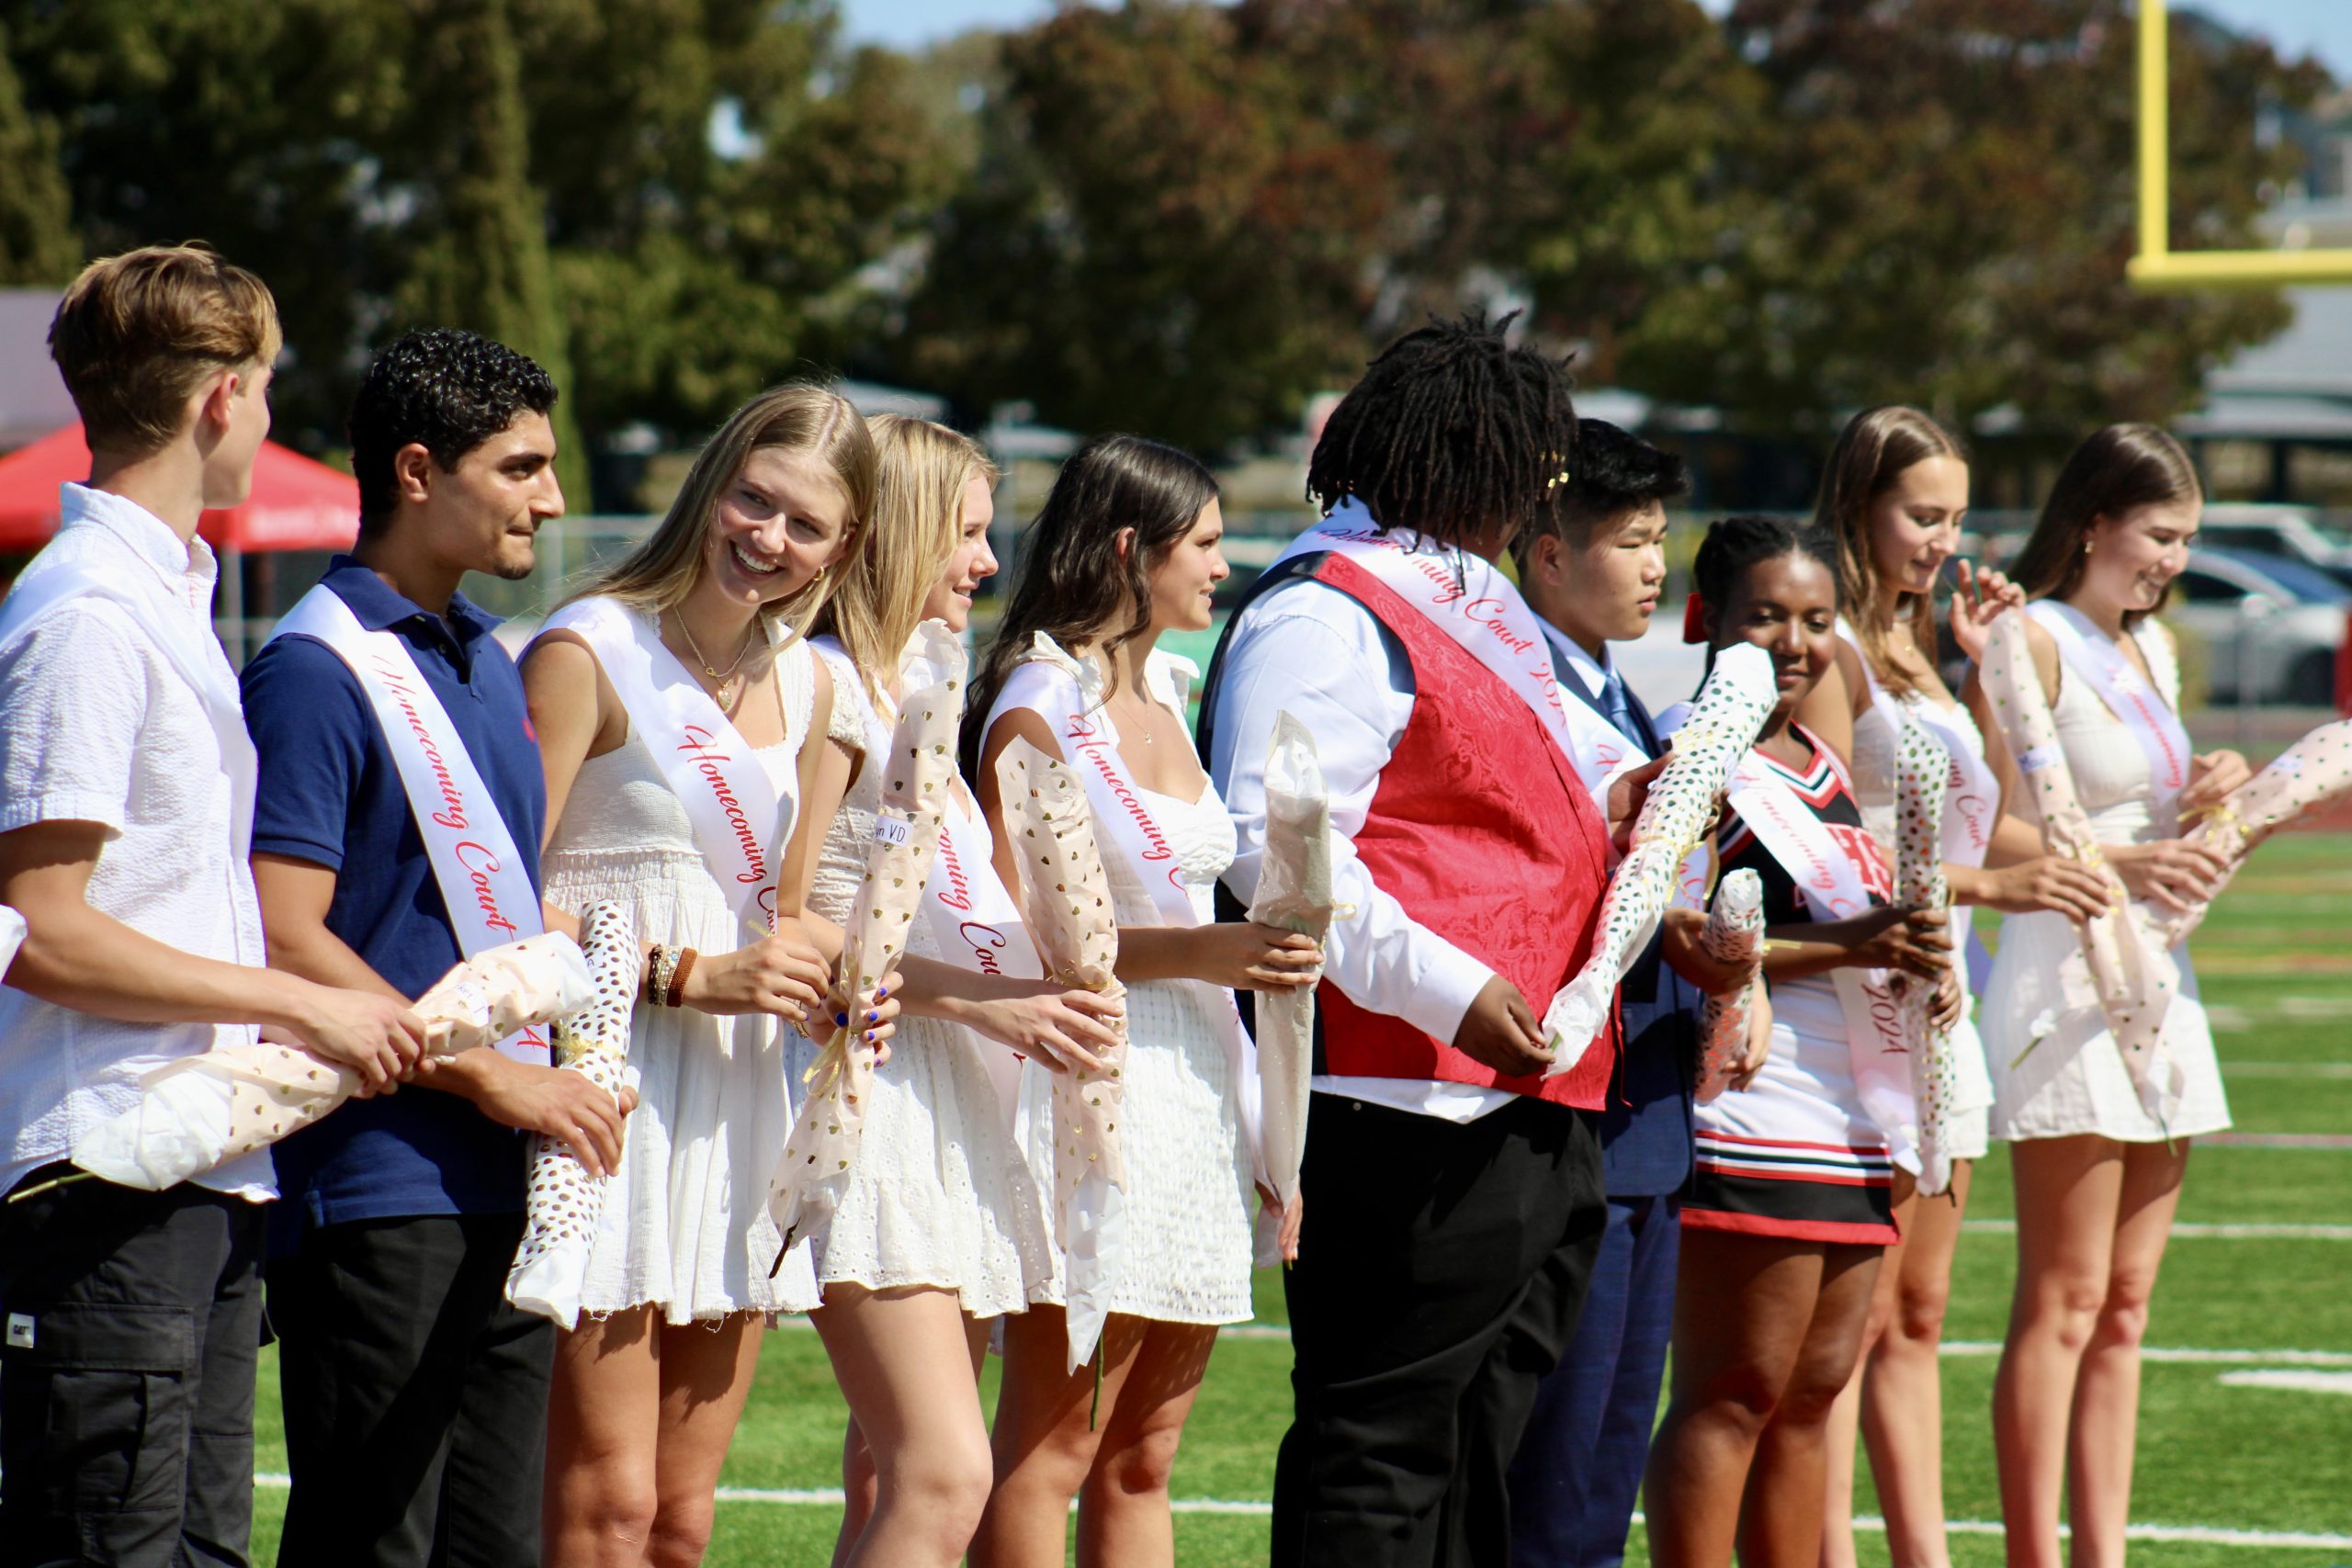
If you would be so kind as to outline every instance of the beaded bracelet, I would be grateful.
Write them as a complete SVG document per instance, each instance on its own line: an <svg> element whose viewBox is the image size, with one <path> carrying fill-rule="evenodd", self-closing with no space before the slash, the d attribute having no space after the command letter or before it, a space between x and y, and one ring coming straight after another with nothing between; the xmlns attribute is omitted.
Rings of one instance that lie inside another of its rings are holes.
<svg viewBox="0 0 2352 1568"><path fill-rule="evenodd" d="M696 949L686 947L675 951L674 970L666 987L666 1006L675 1010L682 1006L687 980L697 956Z"/></svg>
<svg viewBox="0 0 2352 1568"><path fill-rule="evenodd" d="M659 1007L668 1005L667 998L671 983L678 960L678 951L658 943L653 946L649 965L646 991L646 999L649 1004Z"/></svg>

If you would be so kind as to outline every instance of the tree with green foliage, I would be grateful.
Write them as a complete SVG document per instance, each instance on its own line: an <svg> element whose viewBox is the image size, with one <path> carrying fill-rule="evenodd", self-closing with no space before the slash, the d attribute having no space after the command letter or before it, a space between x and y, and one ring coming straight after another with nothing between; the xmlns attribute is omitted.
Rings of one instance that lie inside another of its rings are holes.
<svg viewBox="0 0 2352 1568"><path fill-rule="evenodd" d="M70 199L58 164L58 138L55 125L28 110L18 76L10 61L6 29L0 24L0 168L11 171L0 186L0 287L69 282L83 260L72 223Z"/></svg>

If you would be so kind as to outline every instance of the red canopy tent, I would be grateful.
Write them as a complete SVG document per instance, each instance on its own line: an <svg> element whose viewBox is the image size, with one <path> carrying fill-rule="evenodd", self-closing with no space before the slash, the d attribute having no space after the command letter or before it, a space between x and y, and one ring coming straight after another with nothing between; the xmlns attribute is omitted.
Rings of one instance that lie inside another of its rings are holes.
<svg viewBox="0 0 2352 1568"><path fill-rule="evenodd" d="M243 504L205 512L198 526L202 537L224 555L289 549L345 549L354 542L357 528L357 493L353 477L269 442L257 454L251 495ZM89 478L91 457L77 423L0 459L0 552L28 553L39 549L59 526L59 485Z"/></svg>
<svg viewBox="0 0 2352 1568"><path fill-rule="evenodd" d="M220 556L220 578L215 621L233 661L242 664L247 643L242 557L248 552L347 549L357 536L356 482L351 476L266 441L257 454L249 498L238 506L204 512L198 533ZM88 479L92 460L79 423L67 426L0 459L0 554L36 552L54 534L60 524L60 485Z"/></svg>

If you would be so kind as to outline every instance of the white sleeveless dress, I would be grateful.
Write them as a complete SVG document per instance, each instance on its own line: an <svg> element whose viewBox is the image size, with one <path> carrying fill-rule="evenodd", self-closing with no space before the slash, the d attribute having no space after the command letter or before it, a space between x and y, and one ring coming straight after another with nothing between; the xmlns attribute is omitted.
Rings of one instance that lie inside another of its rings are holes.
<svg viewBox="0 0 2352 1568"><path fill-rule="evenodd" d="M1128 1182L1126 1257L1112 1293L1110 1311L1162 1322L1210 1325L1243 1322L1254 1315L1250 1281L1254 1257L1251 1224L1258 1202L1226 1045L1212 1020L1230 1003L1218 988L1193 980L1138 982L1126 988L1130 1046L1121 1131ZM1236 829L1212 782L1193 802L1141 789L1171 849L1199 920L1214 920L1214 888L1237 852ZM1053 1167L1049 1083L1042 1068L1028 1067L1023 1078L1022 1134L1030 1168L1049 1190ZM1120 924L1156 925L1161 921L1136 869L1124 856L1106 852L1104 865ZM1154 653L1145 671L1153 697L1182 713L1169 654ZM1049 1277L1031 1292L1033 1301L1064 1304L1057 1252ZM1106 714L1100 723L1117 743Z"/></svg>
<svg viewBox="0 0 2352 1568"><path fill-rule="evenodd" d="M922 1286L956 1292L966 1313L983 1317L1025 1309L1031 1290L1048 1277L1052 1267L1042 1199L1012 1134L1012 1101L1020 1065L1006 1047L942 1020L900 1017L886 1060L876 1070L854 1168L828 1227L812 1241L820 1283L851 1282L874 1290ZM825 647L834 682L834 738L861 753L858 769L823 843L808 902L810 911L838 924L846 921L860 884L882 796L876 759L888 751L891 729L874 710L854 665ZM963 867L974 886L976 915L989 903L1003 905L994 924L1006 939L997 951L1005 974L1043 973L990 864ZM909 953L969 966L970 952L944 951L933 921L919 917L910 929ZM816 1055L816 1044L794 1032L795 1082Z"/></svg>
<svg viewBox="0 0 2352 1568"><path fill-rule="evenodd" d="M629 1064L639 1073L639 1106L627 1120L623 1158L607 1189L582 1290L583 1311L594 1316L653 1303L671 1325L709 1320L741 1312L803 1312L817 1303L818 1292L804 1249L773 1277L782 1238L766 1213L764 1195L793 1122L785 1030L766 1014L723 1018L639 1003L632 1017ZM737 951L752 940L697 846L684 809L634 727L620 748L583 762L542 862L546 898L568 911L607 898L628 908L641 939L715 955ZM797 808L798 755L808 738L814 694L814 660L805 641L780 647L776 665L786 739L755 752L789 818Z"/></svg>
<svg viewBox="0 0 2352 1568"><path fill-rule="evenodd" d="M1957 1075L1951 1145L1953 1159L1975 1160L1987 1154L1993 1088L1976 1016L1981 971L1970 973L1972 910L1955 906L1950 913L1954 955L1969 1001L1951 1040ZM1872 701L1855 721L1849 773L1864 824L1892 866L1898 863L1895 766L1897 738L1894 722L1880 704L1889 696L1863 659ZM1984 741L1965 706L1944 711L1923 693L1892 696L1949 750L1956 743L1967 747L1975 768L1984 767ZM1968 837L1948 810L1944 840L1946 861L1981 865L1984 848L1964 849L1960 841ZM1859 653L1861 646L1842 620L1838 628Z"/></svg>
<svg viewBox="0 0 2352 1568"><path fill-rule="evenodd" d="M1983 1030L1995 1087L1991 1135L2004 1141L2089 1134L2138 1144L2218 1131L2231 1124L2211 1030L2184 943L2174 952L2182 988L2167 1011L2163 1037L2165 1049L2185 1073L2186 1084L2177 1119L2166 1129L2143 1109L2120 1052L2096 1007L2067 1012L2062 1000L2059 961L2080 944L2071 923L2054 911L2006 916L1984 998ZM2170 804L2154 808L2151 771L2141 745L2084 681L2062 664L2060 693L2052 709L2061 746L2097 839L2107 843L2146 842L2178 836L2177 815ZM2180 676L2167 643L2158 635L2139 639L2161 694L2177 706ZM2135 901L2130 914L2145 928L2151 923L2150 907ZM2039 818L2029 795L2021 810L2038 825Z"/></svg>

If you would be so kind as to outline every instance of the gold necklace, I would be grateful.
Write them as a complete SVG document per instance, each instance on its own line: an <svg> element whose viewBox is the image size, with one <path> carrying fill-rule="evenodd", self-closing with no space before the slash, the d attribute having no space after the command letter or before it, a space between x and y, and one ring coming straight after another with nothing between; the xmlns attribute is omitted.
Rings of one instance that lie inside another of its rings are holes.
<svg viewBox="0 0 2352 1568"><path fill-rule="evenodd" d="M715 697L722 711L730 712L743 684L736 675L752 646L752 635L760 626L757 613L746 629L741 646L727 671L721 671L713 666L694 637L683 614L680 610L675 615L681 631L695 659L702 665L705 677L716 684Z"/></svg>

